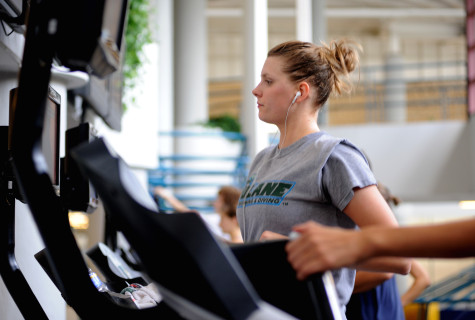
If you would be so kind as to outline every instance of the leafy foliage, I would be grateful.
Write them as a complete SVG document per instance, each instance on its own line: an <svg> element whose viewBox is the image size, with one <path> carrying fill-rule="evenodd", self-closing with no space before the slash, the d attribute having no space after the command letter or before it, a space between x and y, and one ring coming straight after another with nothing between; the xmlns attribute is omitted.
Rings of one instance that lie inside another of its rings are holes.
<svg viewBox="0 0 475 320"><path fill-rule="evenodd" d="M124 76L124 87L129 90L135 86L135 80L138 75L138 70L145 60L142 52L144 45L152 42L152 34L149 25L149 13L150 11L149 0L133 0L129 2L129 9L127 25L125 35L126 46L124 66L123 68Z"/></svg>
<svg viewBox="0 0 475 320"><path fill-rule="evenodd" d="M228 132L239 132L241 131L241 127L239 122L237 118L230 115L221 115L223 116L214 117L209 119L207 123L204 124L204 126L214 128L221 128L223 131Z"/></svg>

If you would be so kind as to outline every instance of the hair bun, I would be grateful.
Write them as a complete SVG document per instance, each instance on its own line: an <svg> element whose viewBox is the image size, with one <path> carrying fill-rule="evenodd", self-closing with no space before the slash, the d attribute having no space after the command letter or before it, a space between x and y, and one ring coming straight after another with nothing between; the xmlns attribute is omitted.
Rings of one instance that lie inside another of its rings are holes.
<svg viewBox="0 0 475 320"><path fill-rule="evenodd" d="M339 95L343 91L349 92L352 88L349 78L349 74L357 68L359 64L359 51L362 51L362 47L356 42L351 40L344 39L340 40L332 40L328 46L326 43L322 42L321 53L323 59L325 59L333 72L335 77L334 89ZM341 78L347 78L344 80Z"/></svg>
<svg viewBox="0 0 475 320"><path fill-rule="evenodd" d="M358 51L361 51L362 49L360 45L354 42L347 40L341 40L333 42L335 58L340 61L343 68L348 73L350 73L356 69L359 63L359 55Z"/></svg>

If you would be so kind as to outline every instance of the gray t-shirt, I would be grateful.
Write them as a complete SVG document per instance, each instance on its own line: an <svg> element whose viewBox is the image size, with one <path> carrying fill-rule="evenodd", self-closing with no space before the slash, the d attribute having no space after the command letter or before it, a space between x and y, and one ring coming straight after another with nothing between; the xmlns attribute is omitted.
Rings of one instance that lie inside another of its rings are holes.
<svg viewBox="0 0 475 320"><path fill-rule="evenodd" d="M250 242L259 240L262 232L267 230L286 235L290 233L293 226L310 220L326 225L352 229L356 228L355 224L343 211L354 195L353 189L376 184L376 180L363 153L346 140L333 137L323 131L307 135L290 146L280 150L275 146L267 147L256 156L251 166L246 185L243 189L238 206L237 215L244 241ZM346 268L332 271L343 316L346 304L349 300L354 286L355 270Z"/></svg>

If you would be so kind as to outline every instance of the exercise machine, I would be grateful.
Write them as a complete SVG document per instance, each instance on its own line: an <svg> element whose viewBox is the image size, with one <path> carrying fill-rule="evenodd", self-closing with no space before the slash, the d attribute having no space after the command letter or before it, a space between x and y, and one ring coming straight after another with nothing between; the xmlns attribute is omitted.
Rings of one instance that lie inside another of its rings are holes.
<svg viewBox="0 0 475 320"><path fill-rule="evenodd" d="M155 307L140 309L120 303L114 294L98 291L89 278L89 271L69 225L68 209L52 181L40 140L43 132L47 97L53 60L73 70L82 70L98 77L107 77L118 69L120 62L121 41L127 6L127 0L34 0L31 5L27 20L27 28L11 135L11 160L14 176L22 198L29 208L45 245L44 254L51 277L67 303L84 319L103 318L104 314L110 317L149 319L328 319L339 318L334 311L334 295L328 293L334 289L324 274L317 274L307 281L298 282L286 260L283 249L285 242L272 242L261 244L249 244L234 248L228 247L213 236L199 217L193 213L177 214L161 214L147 191L141 192L136 180L123 161L100 139L77 146L72 152L85 177L91 181L116 229L122 233L136 252L147 278L156 285L164 299ZM252 275L263 273L250 257L257 254L268 258L274 263L271 267L283 271L271 279L261 276L253 279ZM269 283L280 284L280 292L269 293L266 288Z"/></svg>

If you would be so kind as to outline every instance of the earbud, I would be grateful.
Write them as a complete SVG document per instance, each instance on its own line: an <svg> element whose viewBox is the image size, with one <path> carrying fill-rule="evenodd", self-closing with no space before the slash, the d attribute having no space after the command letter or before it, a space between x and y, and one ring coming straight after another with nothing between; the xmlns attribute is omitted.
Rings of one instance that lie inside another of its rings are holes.
<svg viewBox="0 0 475 320"><path fill-rule="evenodd" d="M299 90L295 95L295 96L292 101L291 104L291 105L295 103L296 99L301 96L301 92Z"/></svg>

